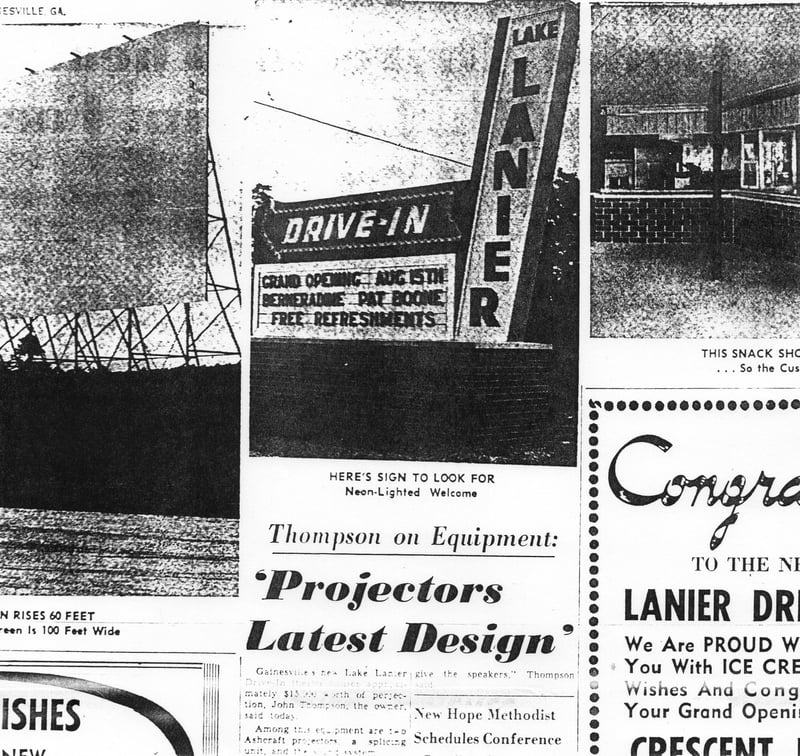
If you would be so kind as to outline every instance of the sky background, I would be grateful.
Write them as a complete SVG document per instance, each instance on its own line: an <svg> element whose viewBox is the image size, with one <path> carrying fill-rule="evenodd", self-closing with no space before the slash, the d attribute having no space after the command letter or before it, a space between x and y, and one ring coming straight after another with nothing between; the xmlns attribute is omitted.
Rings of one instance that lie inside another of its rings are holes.
<svg viewBox="0 0 800 756"><path fill-rule="evenodd" d="M251 183L270 184L277 200L292 201L465 179L469 178L497 18L532 9L528 2L459 3L435 2L382 3L368 1L337 3L326 0L262 0L258 2L249 35L257 63L252 82L253 99L450 158L467 165L456 164L359 137L268 108L255 106L249 119ZM566 171L576 171L577 113L577 65L559 164Z"/></svg>
<svg viewBox="0 0 800 756"><path fill-rule="evenodd" d="M647 5L592 6L592 95L601 104L705 103L708 98L711 71L717 66L723 72L723 97L727 99L795 79L800 78L800 4L699 5L651 3Z"/></svg>

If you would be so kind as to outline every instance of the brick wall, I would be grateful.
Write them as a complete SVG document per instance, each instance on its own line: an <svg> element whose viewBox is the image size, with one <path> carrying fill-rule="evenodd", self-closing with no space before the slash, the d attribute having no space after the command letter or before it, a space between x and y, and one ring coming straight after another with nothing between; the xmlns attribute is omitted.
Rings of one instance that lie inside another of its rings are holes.
<svg viewBox="0 0 800 756"><path fill-rule="evenodd" d="M735 195L732 200L736 242L744 246L770 250L780 250L786 253L795 253L800 251L800 205L763 201Z"/></svg>
<svg viewBox="0 0 800 756"><path fill-rule="evenodd" d="M593 195L591 199L591 231L592 241L602 242L666 244L692 243L707 240L711 225L711 196L681 196L669 197L658 195L637 195L633 196L607 195ZM731 200L723 198L724 220L724 238L730 239L732 225Z"/></svg>
<svg viewBox="0 0 800 756"><path fill-rule="evenodd" d="M501 452L541 438L550 407L551 349L496 349L456 343L410 344L382 342L258 339L251 341L250 447L262 453L280 453L278 438L306 441L327 452L327 456L340 456L349 449L375 450L379 455L422 458L426 456Z"/></svg>

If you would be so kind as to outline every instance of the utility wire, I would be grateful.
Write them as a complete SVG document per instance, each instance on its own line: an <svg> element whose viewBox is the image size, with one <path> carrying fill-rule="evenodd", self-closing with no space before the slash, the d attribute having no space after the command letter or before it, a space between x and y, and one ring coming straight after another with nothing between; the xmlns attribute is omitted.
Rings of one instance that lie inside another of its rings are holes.
<svg viewBox="0 0 800 756"><path fill-rule="evenodd" d="M614 10L610 10L599 18L597 22L593 23L591 31L593 35L607 20L610 16L614 15L615 11Z"/></svg>
<svg viewBox="0 0 800 756"><path fill-rule="evenodd" d="M422 154L470 168L473 167L471 165L449 157L440 155L399 143L383 138L362 132L325 121L303 114L263 102L254 100L255 104L282 112L359 136L371 139L414 152Z"/></svg>

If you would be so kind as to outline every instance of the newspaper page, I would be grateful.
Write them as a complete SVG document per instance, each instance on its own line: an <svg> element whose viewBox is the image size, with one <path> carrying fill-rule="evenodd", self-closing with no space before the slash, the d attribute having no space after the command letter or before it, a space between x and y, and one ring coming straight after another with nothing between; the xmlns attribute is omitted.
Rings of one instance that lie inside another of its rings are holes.
<svg viewBox="0 0 800 756"><path fill-rule="evenodd" d="M252 0L123 4L70 0L57 6L0 6L0 515L4 524L0 577L0 756L61 756L115 753L220 756L504 756L518 753L653 756L777 756L798 753L798 566L792 521L800 484L792 452L800 407L797 270L800 5L792 3L368 0Z"/></svg>

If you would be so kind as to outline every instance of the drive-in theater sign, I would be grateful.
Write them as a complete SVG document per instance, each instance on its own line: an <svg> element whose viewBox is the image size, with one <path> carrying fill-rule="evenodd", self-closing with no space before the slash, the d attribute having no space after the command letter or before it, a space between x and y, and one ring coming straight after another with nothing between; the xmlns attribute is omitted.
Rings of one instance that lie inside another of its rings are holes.
<svg viewBox="0 0 800 756"><path fill-rule="evenodd" d="M380 416L396 415L394 427L436 424L443 436L461 432L466 410L450 407L445 418L437 411L453 403L434 397L431 385L456 388L463 399L471 389L482 397L482 411L472 406L469 412L484 438L492 435L489 423L476 419L481 413L498 416L491 400L514 399L480 383L494 365L520 371L514 382L527 381L526 391L538 385L542 395L534 412L543 410L549 345L525 343L530 324L533 294L575 53L578 21L575 6L564 4L498 22L470 180L295 203L263 202L254 211L252 426L254 437L268 424L281 436L275 421L277 401L295 409L289 423L298 433L319 415L307 408L329 397L321 415L331 427L331 404L350 407L342 417L362 419L373 426L371 405ZM382 429L394 439L391 450L404 454L404 433ZM424 394L425 414L415 419L409 405L419 406ZM345 384L355 382L359 388L351 398ZM389 393L375 384L392 384Z"/></svg>

